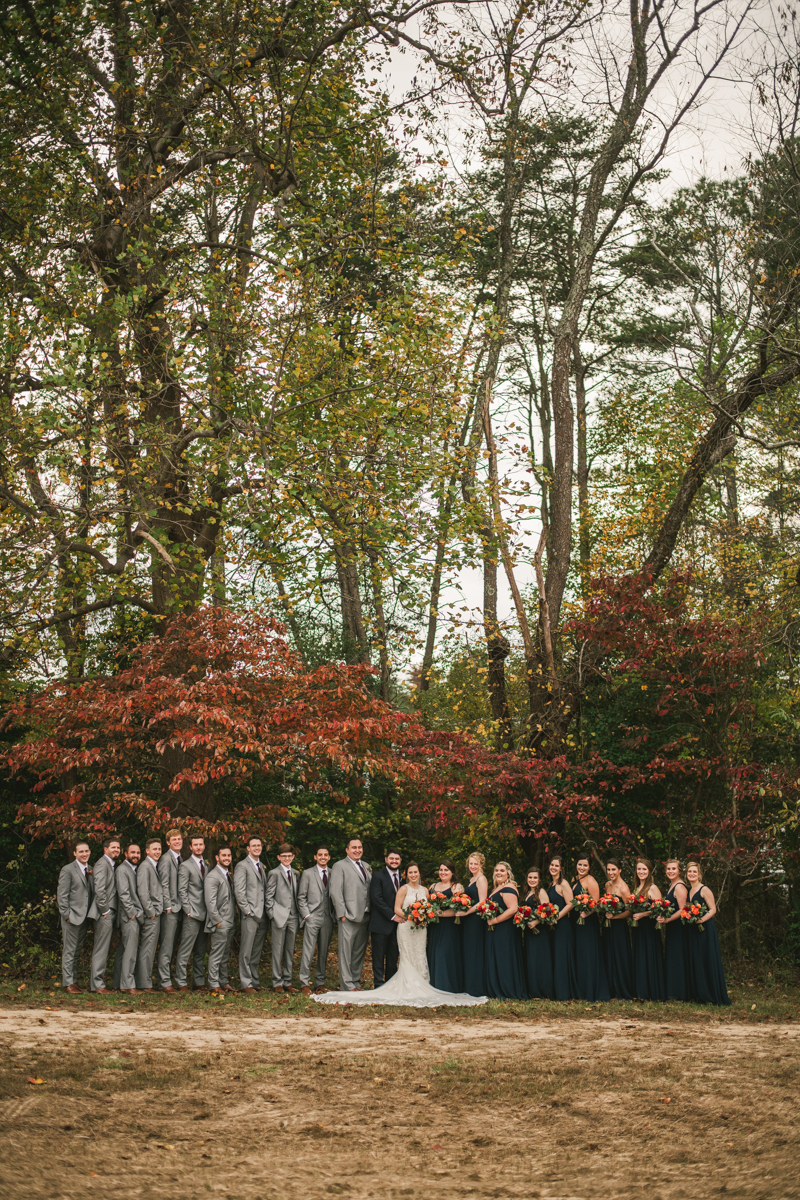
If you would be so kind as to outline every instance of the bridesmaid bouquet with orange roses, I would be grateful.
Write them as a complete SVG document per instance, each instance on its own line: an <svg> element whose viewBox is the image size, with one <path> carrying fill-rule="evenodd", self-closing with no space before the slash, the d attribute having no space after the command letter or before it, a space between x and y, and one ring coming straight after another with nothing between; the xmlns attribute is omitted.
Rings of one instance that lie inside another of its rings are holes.
<svg viewBox="0 0 800 1200"><path fill-rule="evenodd" d="M637 914L644 916L650 916L654 910L654 903L646 893L642 892L638 892L632 894L628 903L628 908L632 915ZM632 929L636 929L638 925L638 921L632 921Z"/></svg>
<svg viewBox="0 0 800 1200"><path fill-rule="evenodd" d="M600 915L605 917L608 922L612 917L621 915L627 906L623 898L615 894L610 893L606 893L599 898L597 907Z"/></svg>
<svg viewBox="0 0 800 1200"><path fill-rule="evenodd" d="M441 892L435 891L431 891L428 898L428 902L435 911L438 919L449 907L449 899Z"/></svg>
<svg viewBox="0 0 800 1200"><path fill-rule="evenodd" d="M444 908L455 913L455 923L459 925L461 916L472 907L472 901L469 895L465 892L461 892L446 899L444 903Z"/></svg>
<svg viewBox="0 0 800 1200"><path fill-rule="evenodd" d="M704 900L699 900L701 901L688 904L681 909L680 915L682 924L689 925L697 925L699 932L705 932L701 920L709 911L709 907Z"/></svg>
<svg viewBox="0 0 800 1200"><path fill-rule="evenodd" d="M597 907L597 901L587 892L582 892L574 896L572 900L572 906L579 915L578 924L585 925L585 917L596 911Z"/></svg>
<svg viewBox="0 0 800 1200"><path fill-rule="evenodd" d="M520 929L523 934L527 928L531 928L530 922L535 919L533 911L531 907L527 905L520 905L514 915L513 920L514 924ZM534 928L533 931L538 933L538 928Z"/></svg>
<svg viewBox="0 0 800 1200"><path fill-rule="evenodd" d="M500 907L495 901L488 899L478 904L476 911L477 915L482 919L488 922L500 915L501 911ZM494 932L494 927L489 924L489 931Z"/></svg>
<svg viewBox="0 0 800 1200"><path fill-rule="evenodd" d="M661 898L652 901L654 915L658 918L667 919L672 916L677 912L677 906L672 900L665 898Z"/></svg>
<svg viewBox="0 0 800 1200"><path fill-rule="evenodd" d="M535 919L543 925L554 926L557 924L559 917L559 909L554 903L546 902L538 905L534 913Z"/></svg>

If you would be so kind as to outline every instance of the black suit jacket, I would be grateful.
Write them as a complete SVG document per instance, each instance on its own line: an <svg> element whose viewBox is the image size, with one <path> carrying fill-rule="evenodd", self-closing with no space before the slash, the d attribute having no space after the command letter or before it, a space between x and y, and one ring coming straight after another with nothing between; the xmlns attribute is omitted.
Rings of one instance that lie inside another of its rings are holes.
<svg viewBox="0 0 800 1200"><path fill-rule="evenodd" d="M373 873L370 886L370 920L369 931L388 935L396 930L397 923L393 921L396 892L388 868ZM398 870L398 878L402 883L401 876Z"/></svg>

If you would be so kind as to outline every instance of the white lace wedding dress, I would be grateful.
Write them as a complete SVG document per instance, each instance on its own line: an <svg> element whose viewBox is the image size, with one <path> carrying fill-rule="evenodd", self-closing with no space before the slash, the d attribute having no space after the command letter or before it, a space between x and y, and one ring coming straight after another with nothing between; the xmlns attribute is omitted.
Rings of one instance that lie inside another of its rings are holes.
<svg viewBox="0 0 800 1200"><path fill-rule="evenodd" d="M408 921L398 925L399 963L397 973L382 986L366 992L338 991L311 995L313 1000L322 1004L385 1005L418 1007L461 1006L476 1006L489 1002L487 997L477 997L464 993L451 993L434 988L430 983L426 954L427 928L415 928ZM427 890L421 887L415 888L409 885L403 902L406 908L417 900L427 898Z"/></svg>

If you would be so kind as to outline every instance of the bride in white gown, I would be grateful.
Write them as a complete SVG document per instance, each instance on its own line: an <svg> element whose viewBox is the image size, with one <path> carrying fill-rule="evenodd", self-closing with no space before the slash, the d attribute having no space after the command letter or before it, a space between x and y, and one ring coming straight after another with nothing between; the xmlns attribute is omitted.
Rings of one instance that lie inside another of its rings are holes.
<svg viewBox="0 0 800 1200"><path fill-rule="evenodd" d="M430 985L426 953L427 929L413 926L406 918L405 910L418 899L428 899L428 890L422 885L418 865L410 863L406 872L407 883L398 890L395 902L395 914L403 920L398 925L399 964L397 972L385 984L371 991L335 991L312 995L312 999L320 1004L387 1005L421 1007L458 1006L474 1006L488 1003L488 997L478 997L463 993L445 992Z"/></svg>

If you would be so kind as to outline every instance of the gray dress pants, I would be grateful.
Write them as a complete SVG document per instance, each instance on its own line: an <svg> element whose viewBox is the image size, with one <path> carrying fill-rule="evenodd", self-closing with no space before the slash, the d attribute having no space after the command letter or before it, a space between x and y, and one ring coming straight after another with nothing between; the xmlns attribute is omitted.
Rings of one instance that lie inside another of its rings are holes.
<svg viewBox="0 0 800 1200"><path fill-rule="evenodd" d="M239 965L240 987L260 987L260 963L268 926L268 919L265 913L260 919L245 915L241 918Z"/></svg>
<svg viewBox="0 0 800 1200"><path fill-rule="evenodd" d="M94 934L91 966L90 989L96 991L106 986L105 975L110 954L115 924L116 912L112 910L105 916L100 916L94 920Z"/></svg>
<svg viewBox="0 0 800 1200"><path fill-rule="evenodd" d="M282 985L286 987L291 986L295 943L298 927L298 917L293 917L283 928L278 929L273 921L271 933L272 951L272 978L274 987Z"/></svg>
<svg viewBox="0 0 800 1200"><path fill-rule="evenodd" d="M181 919L181 912L168 911L161 914L160 925L160 941L157 959L158 986L162 989L172 986L171 965L173 953Z"/></svg>
<svg viewBox="0 0 800 1200"><path fill-rule="evenodd" d="M61 917L62 933L62 983L65 988L77 983L78 963L82 947L88 928L89 922L85 921L80 924L74 924Z"/></svg>
<svg viewBox="0 0 800 1200"><path fill-rule="evenodd" d="M153 968L160 929L160 920L158 916L151 919L145 916L141 924L135 973L136 989L151 990L153 986L152 980Z"/></svg>
<svg viewBox="0 0 800 1200"><path fill-rule="evenodd" d="M310 918L303 925L303 938L300 969L299 974L301 986L310 986L311 978L312 961L315 949L317 950L316 980L316 986L324 986L326 979L326 973L328 952L333 929L333 920L329 917L323 920Z"/></svg>
<svg viewBox="0 0 800 1200"><path fill-rule="evenodd" d="M117 948L114 965L114 986L119 989L128 990L136 987L135 973L138 950L140 928L138 920L123 919L120 928L120 942Z"/></svg>
<svg viewBox="0 0 800 1200"><path fill-rule="evenodd" d="M211 931L208 936L208 987L213 988L223 987L229 984L228 973L228 963L235 926L231 924Z"/></svg>
<svg viewBox="0 0 800 1200"><path fill-rule="evenodd" d="M340 989L350 991L361 987L361 975L369 937L369 919L367 915L363 921L358 922L347 919L337 922Z"/></svg>
<svg viewBox="0 0 800 1200"><path fill-rule="evenodd" d="M205 983L205 959L206 945L205 922L184 914L183 923L175 970L176 987L187 987L188 964L191 957L194 987L203 987Z"/></svg>

